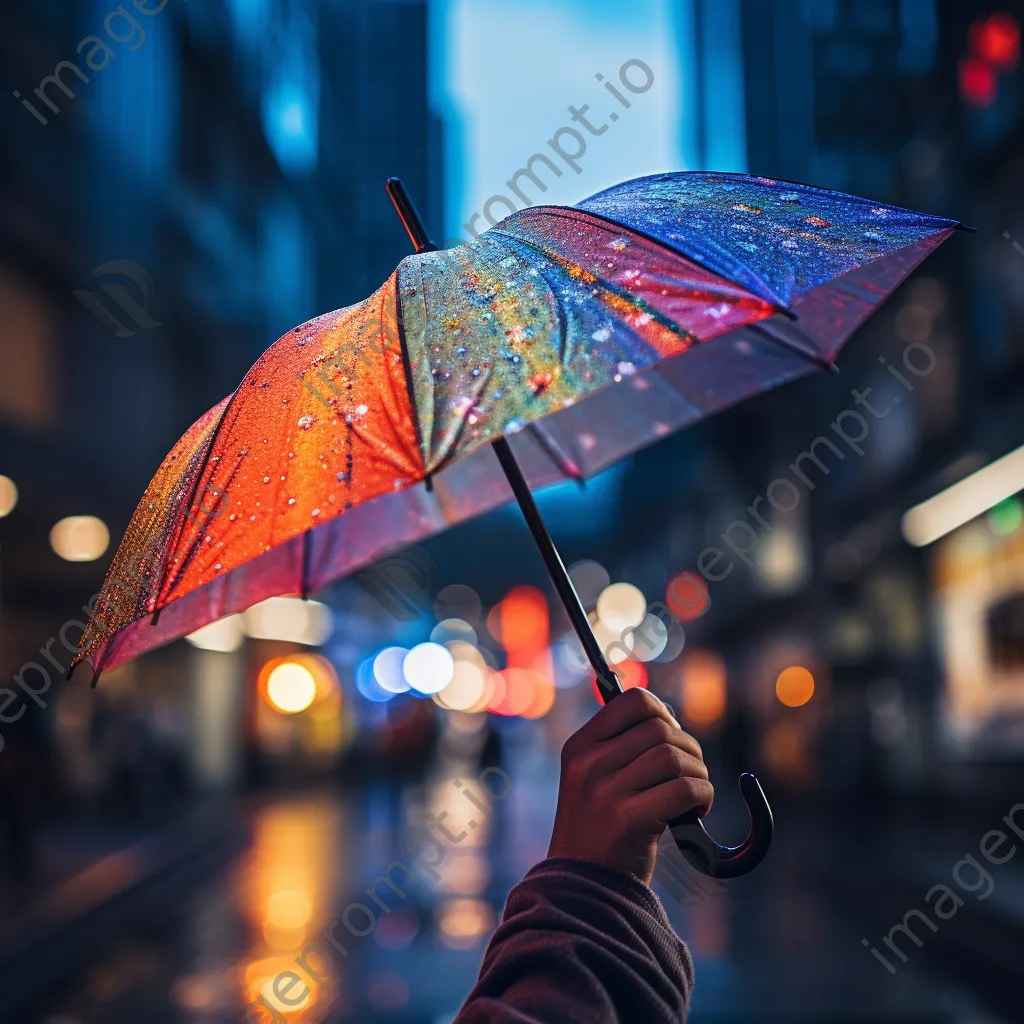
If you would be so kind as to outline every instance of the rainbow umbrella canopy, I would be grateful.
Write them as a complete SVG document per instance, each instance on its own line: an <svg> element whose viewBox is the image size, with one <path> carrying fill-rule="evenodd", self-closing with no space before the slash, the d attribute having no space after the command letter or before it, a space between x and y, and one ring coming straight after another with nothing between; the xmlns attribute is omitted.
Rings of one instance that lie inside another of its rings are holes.
<svg viewBox="0 0 1024 1024"><path fill-rule="evenodd" d="M373 296L295 328L265 351L234 393L198 419L166 457L144 494L115 555L74 663L87 659L98 673L274 595L307 595L394 550L510 500L509 481L490 444L505 438L530 488L590 476L653 441L750 396L828 365L857 327L927 254L961 226L956 222L809 186L737 174L694 172L655 175L622 183L571 207L531 207L513 214L465 246L408 256Z"/></svg>

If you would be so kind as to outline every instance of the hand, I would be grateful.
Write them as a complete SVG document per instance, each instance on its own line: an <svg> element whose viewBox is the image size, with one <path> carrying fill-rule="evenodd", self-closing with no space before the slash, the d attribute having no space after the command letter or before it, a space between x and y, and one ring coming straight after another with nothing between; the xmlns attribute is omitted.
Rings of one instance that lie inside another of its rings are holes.
<svg viewBox="0 0 1024 1024"><path fill-rule="evenodd" d="M682 730L664 703L644 689L634 688L615 698L566 741L561 752L561 778L549 856L573 857L595 862L616 870L633 874L648 885L653 873L658 842L671 818L700 807L702 817L711 809L714 793L698 742Z"/></svg>

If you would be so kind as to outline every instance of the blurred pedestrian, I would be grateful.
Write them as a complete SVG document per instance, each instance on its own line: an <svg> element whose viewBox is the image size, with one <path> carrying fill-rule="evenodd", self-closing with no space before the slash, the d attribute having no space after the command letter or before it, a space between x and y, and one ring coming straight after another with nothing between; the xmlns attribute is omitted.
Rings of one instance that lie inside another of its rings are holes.
<svg viewBox="0 0 1024 1024"><path fill-rule="evenodd" d="M548 858L535 866L509 895L500 924L488 946L477 983L454 1024L617 1024L624 1021L675 1024L685 1019L694 980L693 963L683 942L676 936L655 893L650 889L659 840L669 820L695 808L708 812L714 796L699 744L682 730L666 706L646 690L631 689L602 709L564 744L557 808Z"/></svg>

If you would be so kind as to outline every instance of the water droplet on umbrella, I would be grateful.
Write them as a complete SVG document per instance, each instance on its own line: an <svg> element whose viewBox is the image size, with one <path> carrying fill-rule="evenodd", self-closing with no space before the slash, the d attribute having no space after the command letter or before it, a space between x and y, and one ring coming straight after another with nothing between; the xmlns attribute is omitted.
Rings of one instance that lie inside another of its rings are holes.
<svg viewBox="0 0 1024 1024"><path fill-rule="evenodd" d="M266 476L262 479L265 484L270 482L270 476Z"/></svg>
<svg viewBox="0 0 1024 1024"><path fill-rule="evenodd" d="M302 430L308 430L311 428L315 421L314 417L310 415L305 415L300 417L297 424Z"/></svg>
<svg viewBox="0 0 1024 1024"><path fill-rule="evenodd" d="M290 506L295 504L297 499L293 498L289 498L287 504Z"/></svg>
<svg viewBox="0 0 1024 1024"><path fill-rule="evenodd" d="M346 474L343 472L338 472L335 478L339 481L344 482L346 478Z"/></svg>
<svg viewBox="0 0 1024 1024"><path fill-rule="evenodd" d="M302 348L308 343L313 340L313 336L309 335L297 341L297 347Z"/></svg>

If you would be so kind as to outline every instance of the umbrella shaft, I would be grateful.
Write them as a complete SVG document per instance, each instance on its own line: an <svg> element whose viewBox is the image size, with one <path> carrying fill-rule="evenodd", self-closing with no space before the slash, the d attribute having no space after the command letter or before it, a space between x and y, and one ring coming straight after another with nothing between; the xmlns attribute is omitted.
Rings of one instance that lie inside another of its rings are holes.
<svg viewBox="0 0 1024 1024"><path fill-rule="evenodd" d="M548 570L556 589L596 676L598 687L605 703L622 692L615 675L610 671L573 584L536 505L528 485L506 439L503 437L493 442L493 447Z"/></svg>

